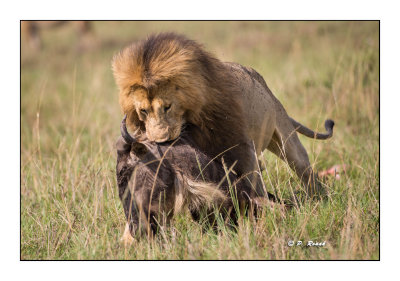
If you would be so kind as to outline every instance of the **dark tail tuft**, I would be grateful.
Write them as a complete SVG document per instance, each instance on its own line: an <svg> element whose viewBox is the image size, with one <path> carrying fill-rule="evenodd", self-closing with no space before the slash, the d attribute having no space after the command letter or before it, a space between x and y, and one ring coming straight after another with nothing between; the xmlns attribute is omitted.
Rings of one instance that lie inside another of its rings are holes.
<svg viewBox="0 0 400 281"><path fill-rule="evenodd" d="M329 134L330 135L332 136L333 132L333 128L335 124L333 120L329 119L328 118L325 122L325 128Z"/></svg>

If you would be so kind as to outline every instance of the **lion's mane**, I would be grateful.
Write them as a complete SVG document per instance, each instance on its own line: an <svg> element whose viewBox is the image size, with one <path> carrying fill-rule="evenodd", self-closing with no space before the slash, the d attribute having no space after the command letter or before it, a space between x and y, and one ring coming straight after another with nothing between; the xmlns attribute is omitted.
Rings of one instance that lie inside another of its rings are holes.
<svg viewBox="0 0 400 281"><path fill-rule="evenodd" d="M204 50L200 44L183 36L172 33L161 33L130 45L114 56L112 65L115 79L120 91L119 98L122 111L128 115L128 124L131 129L144 133L145 127L139 119L133 104L129 98L132 85L139 85L149 89L156 87L162 83L169 82L181 89L184 94L175 96L186 109L185 120L190 123L197 125L201 130L201 134L194 137L202 149L215 155L235 145L248 141L245 132L243 116L243 110L237 99L238 95L238 90L234 83L237 78L224 67L223 63L212 55Z"/></svg>

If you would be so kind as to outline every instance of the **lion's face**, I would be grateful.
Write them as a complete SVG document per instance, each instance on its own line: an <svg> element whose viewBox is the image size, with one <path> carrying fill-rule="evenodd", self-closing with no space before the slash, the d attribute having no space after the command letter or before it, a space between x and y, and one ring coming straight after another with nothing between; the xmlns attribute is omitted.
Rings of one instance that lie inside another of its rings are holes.
<svg viewBox="0 0 400 281"><path fill-rule="evenodd" d="M146 134L149 140L157 142L163 142L176 139L181 133L183 125L187 123L202 127L206 120L202 120L209 115L203 111L209 108L209 105L216 95L208 85L215 79L208 72L212 69L216 71L212 66L212 61L197 43L176 35L167 33L151 37L144 41L129 46L114 56L112 64L115 79L119 89L119 100L122 110L128 117L128 125L131 130L137 130L140 135ZM219 104L215 104L210 110L218 111Z"/></svg>
<svg viewBox="0 0 400 281"><path fill-rule="evenodd" d="M179 90L177 87L171 84L163 84L165 85L155 87L148 89L141 87L132 87L132 102L134 103L134 107L139 118L145 125L147 138L158 143L176 139L180 134L185 121L184 115L185 111L179 101L176 97Z"/></svg>

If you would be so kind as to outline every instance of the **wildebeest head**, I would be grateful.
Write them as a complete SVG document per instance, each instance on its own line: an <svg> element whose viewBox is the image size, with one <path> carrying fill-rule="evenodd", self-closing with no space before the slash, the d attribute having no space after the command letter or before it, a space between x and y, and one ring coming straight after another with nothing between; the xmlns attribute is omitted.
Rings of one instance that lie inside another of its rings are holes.
<svg viewBox="0 0 400 281"><path fill-rule="evenodd" d="M128 134L125 117L121 124L121 136L116 143L118 155L117 164L117 178L120 196L128 222L132 225L131 230L135 231L139 220L143 221L153 229L155 224L151 219L161 213L172 215L187 207L193 212L203 207L207 208L214 204L226 204L228 191L225 171L221 163L198 150L189 134L182 134L180 138L170 142L160 143L151 142L145 139L139 141L136 137ZM231 181L235 180L234 175L228 175ZM146 214L144 221L140 213ZM188 126L189 129L195 130L195 128Z"/></svg>
<svg viewBox="0 0 400 281"><path fill-rule="evenodd" d="M236 175L230 172L229 167L224 167L220 159L215 159L199 150L192 137L197 128L189 125L179 138L173 141L162 143L151 142L145 139L139 141L136 137L129 134L126 127L126 116L121 123L121 136L117 142L118 157L117 162L117 178L120 198L123 204L126 217L130 226L131 234L136 230L140 220L154 231L155 223L152 219L161 213L172 215L187 206L194 216L200 208L209 208L213 204L220 204L229 214L234 204L230 188L234 185L237 193L234 197L242 201L250 202L251 186L247 180L239 180Z"/></svg>

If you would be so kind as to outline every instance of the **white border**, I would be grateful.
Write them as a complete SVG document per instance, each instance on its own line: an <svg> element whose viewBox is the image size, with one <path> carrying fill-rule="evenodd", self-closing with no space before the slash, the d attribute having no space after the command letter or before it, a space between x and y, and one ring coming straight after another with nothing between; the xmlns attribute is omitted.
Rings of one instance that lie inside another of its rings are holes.
<svg viewBox="0 0 400 281"><path fill-rule="evenodd" d="M210 278L255 280L259 278L300 279L304 273L308 280L313 279L336 280L353 278L359 280L380 279L383 274L394 273L399 248L398 244L399 224L395 214L399 205L398 154L398 127L395 122L399 120L399 61L398 10L394 5L382 4L377 1L275 1L271 2L241 1L195 1L191 4L187 1L142 1L138 3L131 1L106 1L102 6L99 1L87 2L74 0L65 2L49 1L11 1L3 3L1 19L1 44L2 64L1 68L2 86L2 129L1 152L2 158L0 169L2 176L1 217L2 226L1 239L3 246L1 250L1 262L4 276L45 280L54 279L69 280L74 277L81 279L91 280L95 278L119 280L123 278L182 279L208 280ZM19 155L19 25L20 19L376 19L381 20L381 177L381 262L111 262L19 262L19 159L15 156Z"/></svg>

